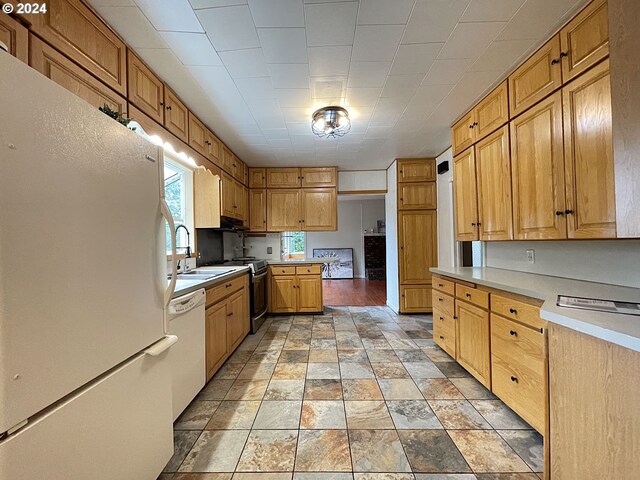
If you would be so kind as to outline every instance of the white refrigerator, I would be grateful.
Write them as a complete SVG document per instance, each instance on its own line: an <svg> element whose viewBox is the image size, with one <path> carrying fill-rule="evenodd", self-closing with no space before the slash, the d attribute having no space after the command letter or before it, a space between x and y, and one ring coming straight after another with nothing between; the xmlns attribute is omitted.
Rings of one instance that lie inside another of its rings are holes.
<svg viewBox="0 0 640 480"><path fill-rule="evenodd" d="M0 50L0 480L151 480L157 477L173 452L171 383L166 351L177 338L166 335L165 308L173 291L167 287L165 221L173 225L164 201L162 151L18 60Z"/></svg>

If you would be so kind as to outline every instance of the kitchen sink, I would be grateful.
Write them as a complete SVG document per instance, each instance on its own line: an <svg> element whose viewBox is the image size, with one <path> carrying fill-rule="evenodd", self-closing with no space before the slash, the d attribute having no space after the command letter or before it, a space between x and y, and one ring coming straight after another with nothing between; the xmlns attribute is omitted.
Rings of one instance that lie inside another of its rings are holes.
<svg viewBox="0 0 640 480"><path fill-rule="evenodd" d="M200 280L204 280L220 276L228 273L234 270L192 270L184 273L179 273L177 277L179 279Z"/></svg>

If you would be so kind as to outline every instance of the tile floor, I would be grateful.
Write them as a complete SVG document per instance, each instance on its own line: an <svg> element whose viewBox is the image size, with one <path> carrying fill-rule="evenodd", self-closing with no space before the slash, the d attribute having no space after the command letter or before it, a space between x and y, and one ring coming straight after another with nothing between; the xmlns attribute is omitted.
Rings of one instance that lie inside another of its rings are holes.
<svg viewBox="0 0 640 480"><path fill-rule="evenodd" d="M174 425L175 453L158 480L472 480L538 480L543 467L542 438L431 341L432 316L398 316L386 307L331 307L321 316L293 316L269 318L258 333L247 338Z"/></svg>

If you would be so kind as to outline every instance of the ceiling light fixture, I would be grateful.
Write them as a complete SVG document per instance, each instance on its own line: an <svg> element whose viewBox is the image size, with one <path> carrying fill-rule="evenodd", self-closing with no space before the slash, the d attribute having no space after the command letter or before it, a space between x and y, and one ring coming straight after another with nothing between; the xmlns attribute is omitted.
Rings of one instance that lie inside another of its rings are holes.
<svg viewBox="0 0 640 480"><path fill-rule="evenodd" d="M342 137L350 131L351 123L348 111L342 107L336 106L327 106L315 111L312 116L312 132L319 137Z"/></svg>

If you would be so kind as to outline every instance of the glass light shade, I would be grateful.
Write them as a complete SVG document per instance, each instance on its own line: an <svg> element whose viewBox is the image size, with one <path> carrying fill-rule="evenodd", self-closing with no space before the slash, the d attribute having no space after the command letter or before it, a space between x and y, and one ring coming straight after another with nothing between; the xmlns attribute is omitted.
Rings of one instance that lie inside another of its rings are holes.
<svg viewBox="0 0 640 480"><path fill-rule="evenodd" d="M347 110L338 106L328 106L315 111L312 116L312 132L321 137L341 137L350 131L351 123Z"/></svg>

